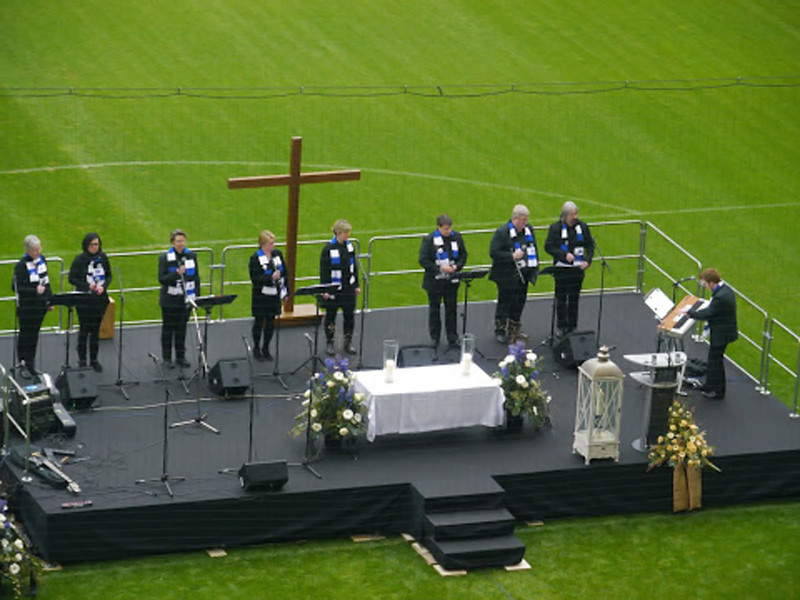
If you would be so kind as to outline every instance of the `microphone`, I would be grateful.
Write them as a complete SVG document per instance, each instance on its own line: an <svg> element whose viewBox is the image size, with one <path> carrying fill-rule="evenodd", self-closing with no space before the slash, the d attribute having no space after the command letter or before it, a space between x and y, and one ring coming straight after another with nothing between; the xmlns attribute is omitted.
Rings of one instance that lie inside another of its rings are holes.
<svg viewBox="0 0 800 600"><path fill-rule="evenodd" d="M696 280L696 276L688 276L690 277L685 277L678 280L673 284L676 286L687 281Z"/></svg>
<svg viewBox="0 0 800 600"><path fill-rule="evenodd" d="M151 352L148 352L148 356L157 364L159 362L159 358Z"/></svg>

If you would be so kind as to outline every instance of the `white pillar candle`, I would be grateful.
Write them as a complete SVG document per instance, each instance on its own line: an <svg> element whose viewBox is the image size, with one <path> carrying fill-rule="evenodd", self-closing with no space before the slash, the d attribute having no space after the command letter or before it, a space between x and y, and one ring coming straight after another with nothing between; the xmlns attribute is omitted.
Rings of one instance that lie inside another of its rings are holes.
<svg viewBox="0 0 800 600"><path fill-rule="evenodd" d="M385 382L392 383L394 380L395 367L396 367L395 361L391 359L387 359L384 364L384 368Z"/></svg>
<svg viewBox="0 0 800 600"><path fill-rule="evenodd" d="M466 376L470 375L472 362L472 353L464 353L462 356L462 362L461 360L462 368L462 375Z"/></svg>

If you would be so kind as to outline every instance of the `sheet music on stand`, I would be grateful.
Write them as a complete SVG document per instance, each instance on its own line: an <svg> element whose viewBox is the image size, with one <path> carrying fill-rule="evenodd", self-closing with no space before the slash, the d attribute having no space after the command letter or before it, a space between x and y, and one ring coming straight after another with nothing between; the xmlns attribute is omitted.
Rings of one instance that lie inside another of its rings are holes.
<svg viewBox="0 0 800 600"><path fill-rule="evenodd" d="M644 303L652 310L656 317L660 322L664 320L674 307L674 303L670 299L660 288L654 288L644 296Z"/></svg>

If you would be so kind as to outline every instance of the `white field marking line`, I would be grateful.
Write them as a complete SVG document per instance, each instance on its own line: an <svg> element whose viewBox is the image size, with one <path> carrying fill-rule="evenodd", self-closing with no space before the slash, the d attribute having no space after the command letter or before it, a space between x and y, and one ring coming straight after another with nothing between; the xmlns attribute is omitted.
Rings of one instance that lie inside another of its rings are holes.
<svg viewBox="0 0 800 600"><path fill-rule="evenodd" d="M623 207L594 200L552 192L521 187L440 175L382 169L361 168L362 171L371 173L450 182L537 195L589 204L629 214L636 214L633 210ZM129 161L125 162L111 162L76 165L68 165L50 166L0 171L0 175L18 175L65 170L95 169L115 167L146 166L172 166L205 165L224 166L228 165L261 166L285 166L286 162L266 161ZM346 167L331 165L304 165L308 167L327 169L341 169Z"/></svg>

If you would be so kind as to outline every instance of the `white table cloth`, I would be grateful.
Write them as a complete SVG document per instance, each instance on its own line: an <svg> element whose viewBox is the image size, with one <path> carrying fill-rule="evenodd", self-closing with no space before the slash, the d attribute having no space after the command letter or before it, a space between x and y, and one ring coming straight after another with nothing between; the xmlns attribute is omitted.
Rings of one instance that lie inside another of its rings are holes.
<svg viewBox="0 0 800 600"><path fill-rule="evenodd" d="M356 375L356 390L365 394L368 408L368 419L367 439L372 442L378 435L394 433L413 433L481 425L493 427L502 425L504 418L503 404L504 396L503 391L488 374L473 364L468 376L463 375L460 363L443 365L395 369L393 383L386 383L383 370L360 371Z"/></svg>

